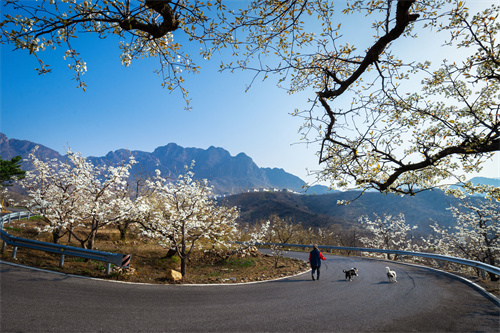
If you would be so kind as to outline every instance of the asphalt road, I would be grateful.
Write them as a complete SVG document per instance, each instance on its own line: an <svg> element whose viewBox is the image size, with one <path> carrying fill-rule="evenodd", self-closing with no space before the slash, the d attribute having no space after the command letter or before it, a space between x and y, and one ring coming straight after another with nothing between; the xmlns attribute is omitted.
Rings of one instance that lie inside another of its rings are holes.
<svg viewBox="0 0 500 333"><path fill-rule="evenodd" d="M327 260L323 262L320 281L312 281L309 273L275 281L253 284L200 286L131 284L79 278L23 268L0 263L1 297L1 332L163 332L167 331L186 332L406 332L412 331L440 332L500 332L500 308L496 302L460 279L436 271L391 262L390 267L398 272L398 283L390 283L384 274L387 262L356 257L327 256ZM345 281L342 269L357 267L360 275L351 282ZM306 260L307 254L294 253L293 255Z"/></svg>

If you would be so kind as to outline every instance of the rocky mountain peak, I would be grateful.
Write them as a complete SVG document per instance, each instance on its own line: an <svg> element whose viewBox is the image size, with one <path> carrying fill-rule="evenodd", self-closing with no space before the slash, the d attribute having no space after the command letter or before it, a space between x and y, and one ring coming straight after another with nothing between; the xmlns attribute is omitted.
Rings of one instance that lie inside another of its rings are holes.
<svg viewBox="0 0 500 333"><path fill-rule="evenodd" d="M185 166L191 166L192 161L195 161L194 169L195 177L208 179L216 194L231 194L258 189L285 188L293 191L302 192L303 181L299 178L286 172L282 169L261 168L255 164L251 157L242 152L233 157L225 148L211 146L207 149L181 147L175 143L170 143L166 145L157 147L153 152L133 151L122 149L111 151L104 156L98 157L92 156L87 158L96 164L119 164L133 155L138 163L131 169L131 176L146 177L154 175L157 168L162 174L174 177L184 172ZM0 133L0 155L4 160L20 155L25 159L37 144L29 141L13 139L8 139L5 134ZM52 149L39 145L38 156L43 159L48 158L64 159L65 157ZM30 169L29 165L25 164L22 168Z"/></svg>

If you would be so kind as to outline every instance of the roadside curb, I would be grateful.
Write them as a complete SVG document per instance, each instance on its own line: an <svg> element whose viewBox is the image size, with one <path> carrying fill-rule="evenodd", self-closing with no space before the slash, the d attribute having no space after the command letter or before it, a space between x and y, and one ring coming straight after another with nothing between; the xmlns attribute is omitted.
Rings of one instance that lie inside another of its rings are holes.
<svg viewBox="0 0 500 333"><path fill-rule="evenodd" d="M231 283L224 283L202 284L157 284L153 283L133 282L125 281L111 280L93 277L90 277L65 273L49 270L39 268L0 260L0 264L4 264L36 271L55 274L68 277L87 279L99 281L116 283L138 285L165 286L187 286L185 287L194 286L198 287L213 286L228 286L245 285L254 284L277 281L301 275L306 273L310 271L310 269L293 275L282 277L274 279L258 281Z"/></svg>

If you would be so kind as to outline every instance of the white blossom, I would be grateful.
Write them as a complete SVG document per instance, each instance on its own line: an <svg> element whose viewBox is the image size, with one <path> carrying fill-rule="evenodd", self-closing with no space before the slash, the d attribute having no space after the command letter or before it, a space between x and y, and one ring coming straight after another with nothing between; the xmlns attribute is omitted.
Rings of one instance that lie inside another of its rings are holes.
<svg viewBox="0 0 500 333"><path fill-rule="evenodd" d="M175 249L181 260L181 272L184 276L187 259L192 250L201 248L203 244L212 244L212 248L227 248L231 246L231 242L236 236L237 229L235 221L239 214L235 207L230 208L220 205L212 198L212 188L208 186L208 180L195 180L193 172L186 168L186 172L174 182L162 177L157 169L155 180L146 181L146 185L153 194L147 198L143 197L139 199L138 209L143 217L141 224L143 228L142 235L156 239L159 244L167 248Z"/></svg>
<svg viewBox="0 0 500 333"><path fill-rule="evenodd" d="M417 225L412 227L406 224L404 214L400 214L394 218L392 215L385 215L381 217L374 213L375 219L371 220L368 216L362 216L359 220L361 224L371 235L369 236L361 237L360 240L364 245L370 248L385 249L389 249L408 251L412 251L417 249L416 244L412 241L410 231L416 229Z"/></svg>
<svg viewBox="0 0 500 333"><path fill-rule="evenodd" d="M112 222L119 217L117 206L122 202L123 194L126 190L126 180L129 175L129 170L135 162L133 158L126 164L118 166L95 166L78 153L73 153L69 148L67 152L68 161L42 161L35 154L38 147L28 156L35 170L26 172L25 178L21 181L21 185L26 189L29 199L27 207L32 213L41 216L46 224L41 232L52 232L55 241L67 233L71 233L82 245L92 249L96 233L101 227ZM80 227L84 229L84 235L74 232L73 227ZM124 200L122 204L128 204Z"/></svg>

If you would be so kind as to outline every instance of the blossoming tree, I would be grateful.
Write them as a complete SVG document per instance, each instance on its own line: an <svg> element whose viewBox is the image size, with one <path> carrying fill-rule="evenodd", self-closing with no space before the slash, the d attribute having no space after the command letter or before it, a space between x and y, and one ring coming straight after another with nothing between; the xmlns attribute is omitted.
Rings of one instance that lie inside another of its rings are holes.
<svg viewBox="0 0 500 333"><path fill-rule="evenodd" d="M80 242L82 247L93 250L96 235L101 228L119 218L121 213L127 211L125 205L120 209L115 208L126 203L120 193L126 190L126 180L129 175L129 170L135 162L133 158L126 164L118 166L95 166L79 154L68 150L67 154L68 160L58 162L54 160L43 161L37 158L34 151L28 156L35 169L27 172L25 177L20 184L27 190L29 199L26 204L31 213L42 216L47 225L40 231L52 233L54 242L57 243L59 239L68 233ZM76 233L75 227L79 227Z"/></svg>
<svg viewBox="0 0 500 333"><path fill-rule="evenodd" d="M280 84L291 93L313 90L310 107L293 113L305 120L301 131L307 141L319 144L319 163L324 166L318 174L319 179L338 189L357 187L364 191L372 189L382 192L413 194L439 186L444 181L465 181L465 173L480 172L484 162L500 149L499 116L500 45L497 38L500 27L498 2L472 2L458 0L438 1L393 0L379 1L291 1L277 2L257 0L247 9L235 14L234 31L245 28L243 46L235 51L240 59L227 59L227 68L253 70L256 76L280 75ZM430 40L441 42L431 45ZM410 48L418 52L407 52Z"/></svg>
<svg viewBox="0 0 500 333"><path fill-rule="evenodd" d="M258 235L262 242L269 243L270 248L274 259L275 266L277 269L279 261L287 251L285 249L282 244L288 243L293 237L297 237L301 230L303 229L301 224L296 224L290 219L280 217L276 214L272 214L267 221L264 220L254 226L253 238Z"/></svg>
<svg viewBox="0 0 500 333"><path fill-rule="evenodd" d="M460 205L450 207L451 212L457 219L457 224L452 231L442 227L437 223L431 226L435 233L424 240L426 246L430 250L443 254L483 262L497 267L500 260L500 209L498 202L486 200L474 202L470 199L462 201ZM493 273L489 273L491 281L499 280Z"/></svg>
<svg viewBox="0 0 500 333"><path fill-rule="evenodd" d="M153 191L151 196L138 198L143 204L138 206L143 216L148 216L139 221L143 229L142 235L157 239L159 244L167 248L175 250L181 261L181 276L186 276L187 261L193 250L202 248L204 244L213 247L231 247L230 242L237 237L236 221L239 213L236 207L228 207L220 205L211 196L212 189L208 184L207 180L193 180L194 173L188 168L185 173L179 176L175 183L166 178L162 177L159 169L154 180L146 181L146 186Z"/></svg>
<svg viewBox="0 0 500 333"><path fill-rule="evenodd" d="M399 214L398 216L386 215L380 217L375 214L375 218L372 220L367 216L362 216L359 221L372 236L361 237L360 240L366 246L371 248L388 249L412 251L416 250L416 245L412 241L409 234L410 231L417 228L417 226L412 227L406 224L404 214ZM390 254L387 254L388 259L391 259Z"/></svg>
<svg viewBox="0 0 500 333"><path fill-rule="evenodd" d="M159 63L156 73L161 77L163 86L171 90L179 88L187 103L187 91L183 86L183 71L194 73L198 72L200 67L195 63L190 52L185 47L184 42L200 43L200 55L205 58L209 58L213 52L205 42L213 39L216 34L217 24L214 20L215 14L210 15L213 7L214 11L226 11L226 7L219 1L177 1L144 0L140 1L120 0L92 0L88 1L72 0L45 0L38 2L12 0L4 2L2 10L5 14L0 24L2 28L0 35L1 43L9 43L17 49L26 50L37 59L39 66L35 69L41 74L51 73L51 66L43 61L43 50L63 48L65 60L69 61L68 67L73 71L79 87L85 89L86 85L82 77L87 71L87 64L74 42L81 34L94 35L102 39L116 37L120 40L118 44L121 51L120 60L124 66L129 66L134 59L147 58L157 58ZM184 34L186 38L174 39L174 31Z"/></svg>

